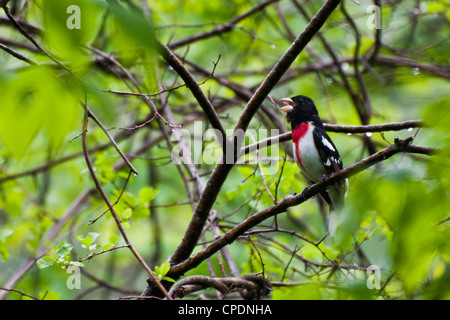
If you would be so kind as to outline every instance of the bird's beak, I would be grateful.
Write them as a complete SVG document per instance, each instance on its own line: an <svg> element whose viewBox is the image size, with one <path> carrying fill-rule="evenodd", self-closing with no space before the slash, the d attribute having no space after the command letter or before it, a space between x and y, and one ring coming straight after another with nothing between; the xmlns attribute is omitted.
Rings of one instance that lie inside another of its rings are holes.
<svg viewBox="0 0 450 320"><path fill-rule="evenodd" d="M291 112L293 110L294 106L294 101L290 98L282 98L284 99L280 99L280 103L281 102L284 104L283 107L280 108L281 111L286 112Z"/></svg>

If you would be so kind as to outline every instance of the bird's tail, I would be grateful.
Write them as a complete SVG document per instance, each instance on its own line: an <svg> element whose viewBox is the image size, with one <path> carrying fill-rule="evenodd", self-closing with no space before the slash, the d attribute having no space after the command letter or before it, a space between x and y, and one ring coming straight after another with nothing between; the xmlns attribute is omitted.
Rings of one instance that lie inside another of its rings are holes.
<svg viewBox="0 0 450 320"><path fill-rule="evenodd" d="M330 200L331 200L329 221L328 230L331 237L334 237L337 229L343 220L343 216L341 212L343 211L344 204L344 200L347 193L348 187L348 181L346 178L343 182L338 185L330 187L330 190L328 190L328 195Z"/></svg>

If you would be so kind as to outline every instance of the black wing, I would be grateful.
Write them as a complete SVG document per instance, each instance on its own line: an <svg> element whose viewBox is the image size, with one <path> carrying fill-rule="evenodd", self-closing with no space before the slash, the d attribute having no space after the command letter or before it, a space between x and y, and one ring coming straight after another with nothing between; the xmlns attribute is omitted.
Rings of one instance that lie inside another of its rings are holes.
<svg viewBox="0 0 450 320"><path fill-rule="evenodd" d="M329 175L342 169L343 169L343 164L338 151L331 139L323 128L316 127L313 132L313 136L315 145L325 169L327 175ZM345 186L346 182L343 180L334 185L335 192L322 192L321 194L325 201L332 207L338 205L338 202L342 204L342 200L345 193Z"/></svg>
<svg viewBox="0 0 450 320"><path fill-rule="evenodd" d="M322 162L325 168L328 175L334 172L340 171L344 167L338 151L336 147L330 138L327 134L323 128L316 127L313 132L313 136L316 148L318 151Z"/></svg>

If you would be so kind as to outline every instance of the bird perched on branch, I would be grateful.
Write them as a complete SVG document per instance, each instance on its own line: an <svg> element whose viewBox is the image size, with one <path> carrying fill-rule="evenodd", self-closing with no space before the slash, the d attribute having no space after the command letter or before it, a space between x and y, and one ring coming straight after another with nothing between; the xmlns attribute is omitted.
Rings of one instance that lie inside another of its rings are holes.
<svg viewBox="0 0 450 320"><path fill-rule="evenodd" d="M295 160L304 176L312 183L318 182L323 176L328 175L343 169L343 163L336 147L326 132L315 105L312 99L301 95L290 98L284 98L280 100L284 105L279 109L287 114L287 121L291 123L292 132L293 152ZM336 229L336 213L342 208L346 192L348 188L348 181L346 179L338 182L325 191L320 194L330 207L330 212L329 233L333 236Z"/></svg>

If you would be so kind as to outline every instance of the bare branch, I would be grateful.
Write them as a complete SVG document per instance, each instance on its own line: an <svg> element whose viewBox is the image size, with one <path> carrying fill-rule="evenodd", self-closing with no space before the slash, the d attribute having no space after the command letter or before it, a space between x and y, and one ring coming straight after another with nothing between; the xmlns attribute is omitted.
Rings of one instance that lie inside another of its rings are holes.
<svg viewBox="0 0 450 320"><path fill-rule="evenodd" d="M165 296L169 299L171 299L167 292L159 280L130 242L128 237L122 225L122 223L108 197L96 175L88 152L87 143L87 125L89 113L87 105L85 103L85 108L86 112L83 126L82 143L83 151L86 163L93 181L97 189L100 193L102 197L110 211L123 238L130 250L143 267L148 272L155 284L164 296Z"/></svg>
<svg viewBox="0 0 450 320"><path fill-rule="evenodd" d="M212 126L219 131L222 135L221 139L219 139L223 146L225 145L226 137L226 133L218 116L213 106L200 87L195 79L174 53L165 45L161 42L157 41L158 50L162 56L166 61L178 74L182 78L186 85L190 90L207 116Z"/></svg>
<svg viewBox="0 0 450 320"><path fill-rule="evenodd" d="M0 5L3 9L8 18L18 31L24 36L43 54L49 58L54 62L72 75L74 74L65 66L65 65L60 62L48 52L41 47L33 38L22 26L21 24L16 21L16 20L11 14L7 6L6 7L7 2L7 1Z"/></svg>
<svg viewBox="0 0 450 320"><path fill-rule="evenodd" d="M111 142L114 147L125 162L133 173L138 176L138 172L131 163L126 156L122 151L116 142L113 137L100 121L88 107L87 108L87 112L89 117L93 119L94 121L102 130L107 136ZM86 133L87 132L83 132L82 135Z"/></svg>
<svg viewBox="0 0 450 320"><path fill-rule="evenodd" d="M396 66L404 66L412 68L416 68L422 71L424 71L446 79L450 79L450 70L446 65L430 64L424 63L404 57L400 56L393 56L383 55L379 54L374 60L375 63L383 65Z"/></svg>
<svg viewBox="0 0 450 320"><path fill-rule="evenodd" d="M200 275L190 276L183 279L174 284L169 293L174 298L181 298L193 292L206 289L210 287L219 291L223 294L228 294L231 292L241 289L246 289L240 292L245 299L260 299L269 293L271 288L270 283L260 274L247 274L237 277L225 277L221 278L204 276Z"/></svg>
<svg viewBox="0 0 450 320"><path fill-rule="evenodd" d="M325 129L330 132L353 134L364 133L369 133L391 131L396 131L413 128L422 127L425 125L422 120L410 120L401 122L372 125L351 126L330 124L324 123ZM290 141L292 138L292 132L288 132L277 136L268 138L242 148L241 152L245 154L253 152L258 149L262 147L266 147L271 145L274 143L278 143L286 141Z"/></svg>
<svg viewBox="0 0 450 320"><path fill-rule="evenodd" d="M323 25L329 16L339 4L341 0L328 0L310 21L305 28L294 41L288 49L278 61L258 88L248 103L241 115L240 119L235 128L235 130L239 129L246 130L251 120L261 104L273 88L297 57Z"/></svg>
<svg viewBox="0 0 450 320"><path fill-rule="evenodd" d="M36 65L36 63L31 60L18 52L1 43L0 44L0 49L1 49L10 54L16 58L25 62L31 65Z"/></svg>
<svg viewBox="0 0 450 320"><path fill-rule="evenodd" d="M174 42L169 44L168 47L172 49L175 49L182 46L201 40L214 36L216 36L224 33L233 30L236 24L244 19L257 12L261 10L271 3L279 1L280 0L268 0L257 5L248 11L242 14L237 16L228 22L217 27L210 31L203 33L195 35L191 37Z"/></svg>
<svg viewBox="0 0 450 320"><path fill-rule="evenodd" d="M155 93L148 94L144 93L130 92L122 91L107 89L102 89L100 90L108 93L111 93L124 96L130 96L145 97L145 98L157 96L167 92L175 90L186 86L186 83L180 85L169 88L166 88L159 91ZM221 58L221 55L219 55L217 60L213 63L214 66L210 74L203 81L198 83L198 86L205 84L208 80L214 76L214 73L218 63Z"/></svg>

